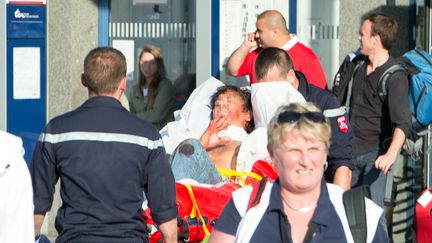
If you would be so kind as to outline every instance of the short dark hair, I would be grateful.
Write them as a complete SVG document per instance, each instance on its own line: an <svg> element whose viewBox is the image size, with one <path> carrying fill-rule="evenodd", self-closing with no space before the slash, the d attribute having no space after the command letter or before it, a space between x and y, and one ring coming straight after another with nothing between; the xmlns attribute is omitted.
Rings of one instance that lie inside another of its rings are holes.
<svg viewBox="0 0 432 243"><path fill-rule="evenodd" d="M269 47L262 50L258 56L256 60L255 67L255 74L258 81L263 79L271 68L276 67L280 74L284 75L288 74L289 70L294 69L294 66L292 60L288 54L282 49L273 47Z"/></svg>
<svg viewBox="0 0 432 243"><path fill-rule="evenodd" d="M216 101L220 95L224 94L231 91L232 92L237 93L241 98L243 102L243 111L250 112L252 112L252 110L251 95L249 91L245 90L242 89L236 86L230 85L225 85L227 86L222 86L218 88L216 92L212 95L210 103L210 107L212 110L216 107L215 106ZM247 133L249 133L253 131L254 127L254 123L252 113L251 115L251 119L246 125L245 129Z"/></svg>
<svg viewBox="0 0 432 243"><path fill-rule="evenodd" d="M383 46L386 50L390 50L395 40L398 29L398 25L396 20L394 17L379 13L369 13L363 17L362 22L369 20L372 24L371 36L379 35Z"/></svg>
<svg viewBox="0 0 432 243"><path fill-rule="evenodd" d="M120 83L122 78L126 77L126 60L123 54L119 51L113 48L109 47L99 47L90 51L87 55L84 61L84 72L85 84L90 91L96 94L110 94L116 91Z"/></svg>

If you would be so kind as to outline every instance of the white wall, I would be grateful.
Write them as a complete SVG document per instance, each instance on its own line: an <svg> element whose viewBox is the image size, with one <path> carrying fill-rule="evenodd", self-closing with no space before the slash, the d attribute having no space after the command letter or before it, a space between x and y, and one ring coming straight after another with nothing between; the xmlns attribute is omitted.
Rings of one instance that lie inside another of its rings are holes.
<svg viewBox="0 0 432 243"><path fill-rule="evenodd" d="M299 41L313 49L320 59L326 75L327 82L330 88L335 73L336 73L339 66L339 18L340 0L322 0L318 1L308 0L297 1L297 33Z"/></svg>
<svg viewBox="0 0 432 243"><path fill-rule="evenodd" d="M207 0L205 1L201 0L197 0L196 3L196 85L199 85L208 79L211 75L211 1Z"/></svg>

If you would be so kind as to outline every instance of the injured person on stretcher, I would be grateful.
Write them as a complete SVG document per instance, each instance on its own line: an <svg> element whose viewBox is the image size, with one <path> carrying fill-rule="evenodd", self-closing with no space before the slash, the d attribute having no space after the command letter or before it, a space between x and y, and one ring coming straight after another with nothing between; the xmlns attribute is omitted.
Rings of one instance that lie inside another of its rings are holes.
<svg viewBox="0 0 432 243"><path fill-rule="evenodd" d="M212 96L210 101L211 115L211 121L199 140L195 139L187 139L179 144L172 157L172 169L176 180L187 178L191 178L196 180L201 183L214 184L220 182L222 179L216 168L236 169L236 161L239 148L242 141L253 129L253 123L252 108L249 91L241 89L235 86L220 86Z"/></svg>
<svg viewBox="0 0 432 243"><path fill-rule="evenodd" d="M249 172L254 162L259 159L264 159L269 156L266 148L267 140L265 126L272 116L274 112L280 105L295 102L304 102L303 97L288 83L279 83L277 88L272 84L252 85L252 101L251 103L251 94L249 90L231 86L220 85L211 97L208 105L211 110L209 124L201 136L191 136L181 141L173 152L168 151L171 155L171 165L176 181L187 178L193 179L200 183L215 184L223 180L217 169L222 168ZM254 128L254 119L257 119L262 127L250 134ZM252 102L259 109L252 111ZM273 90L270 100L268 90ZM168 140L165 136L164 143ZM214 82L213 79L206 82ZM237 163L240 157L241 162Z"/></svg>
<svg viewBox="0 0 432 243"><path fill-rule="evenodd" d="M242 141L254 128L252 113L252 108L250 96L250 93L235 86L221 86L212 97L210 104L212 111L212 119L208 127L200 139L200 142L207 152L212 161L217 167L235 169L237 153Z"/></svg>

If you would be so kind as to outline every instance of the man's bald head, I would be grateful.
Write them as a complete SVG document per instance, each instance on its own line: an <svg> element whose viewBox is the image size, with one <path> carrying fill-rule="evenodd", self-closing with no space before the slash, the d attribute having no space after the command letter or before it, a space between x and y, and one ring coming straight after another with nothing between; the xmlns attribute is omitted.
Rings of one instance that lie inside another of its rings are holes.
<svg viewBox="0 0 432 243"><path fill-rule="evenodd" d="M286 21L282 14L279 11L275 10L267 10L258 15L257 20L261 20L261 19L265 20L266 26L271 29L277 29L284 32L288 33L288 30L286 25Z"/></svg>

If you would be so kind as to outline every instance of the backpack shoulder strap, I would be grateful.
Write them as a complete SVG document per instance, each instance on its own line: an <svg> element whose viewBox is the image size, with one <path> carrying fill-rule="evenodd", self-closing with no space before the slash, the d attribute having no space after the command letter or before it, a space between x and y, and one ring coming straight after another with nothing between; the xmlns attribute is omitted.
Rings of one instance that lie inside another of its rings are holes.
<svg viewBox="0 0 432 243"><path fill-rule="evenodd" d="M388 92L387 81L390 76L397 72L401 71L406 72L407 70L407 66L402 63L398 63L389 67L382 75L378 83L378 96L382 97L386 96Z"/></svg>
<svg viewBox="0 0 432 243"><path fill-rule="evenodd" d="M343 193L343 201L345 210L347 217L348 223L355 243L366 243L367 237L367 229L365 197L370 197L370 194L368 186L364 185L359 187L353 188Z"/></svg>
<svg viewBox="0 0 432 243"><path fill-rule="evenodd" d="M362 60L360 62L359 60L355 66L349 81L348 83L347 94L345 102L343 105L345 107L347 115L350 111L350 105L352 93L352 88L354 77L356 76L357 72L360 68L365 62L366 61Z"/></svg>
<svg viewBox="0 0 432 243"><path fill-rule="evenodd" d="M247 211L251 208L259 204L261 197L264 191L267 184L268 179L267 177L263 177L259 183L260 184L254 184L252 187L252 192L251 192L247 207L246 211Z"/></svg>

